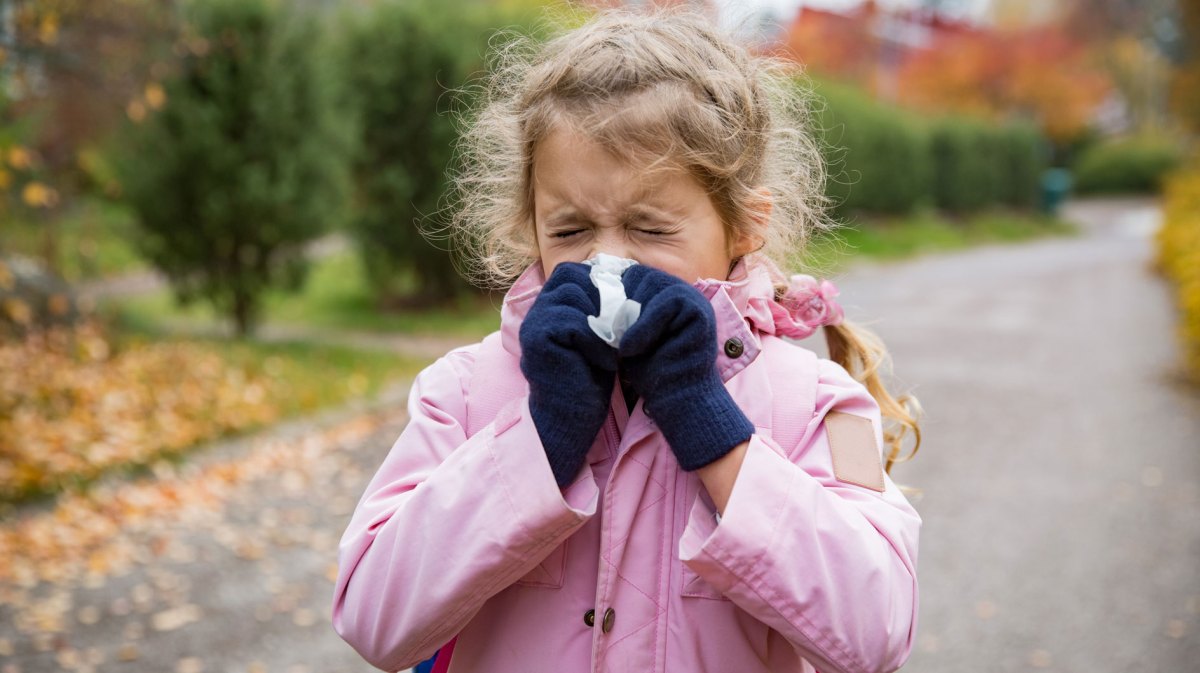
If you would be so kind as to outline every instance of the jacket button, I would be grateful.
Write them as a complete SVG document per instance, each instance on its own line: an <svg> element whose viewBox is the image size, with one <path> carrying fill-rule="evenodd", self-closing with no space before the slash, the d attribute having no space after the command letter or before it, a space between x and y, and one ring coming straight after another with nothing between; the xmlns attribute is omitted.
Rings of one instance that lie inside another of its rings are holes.
<svg viewBox="0 0 1200 673"><path fill-rule="evenodd" d="M583 619L586 625L590 627L594 626L595 613L594 609L590 609L585 612Z"/></svg>
<svg viewBox="0 0 1200 673"><path fill-rule="evenodd" d="M724 353L731 358L738 358L744 351L744 343L739 339L734 337L727 340L724 344Z"/></svg>
<svg viewBox="0 0 1200 673"><path fill-rule="evenodd" d="M602 627L602 632L607 633L611 631L615 617L615 610L610 607L606 611L603 618Z"/></svg>

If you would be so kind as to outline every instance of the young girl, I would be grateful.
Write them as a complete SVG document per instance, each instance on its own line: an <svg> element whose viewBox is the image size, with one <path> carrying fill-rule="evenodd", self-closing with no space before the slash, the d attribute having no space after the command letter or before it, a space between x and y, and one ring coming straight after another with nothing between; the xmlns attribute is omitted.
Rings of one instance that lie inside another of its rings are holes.
<svg viewBox="0 0 1200 673"><path fill-rule="evenodd" d="M451 351L415 378L408 404L411 419L367 488L341 541L333 614L334 629L370 663L389 672L413 666L436 654L442 670L492 673L890 671L902 666L912 648L918 603L916 568L919 517L887 475L906 429L917 431L914 415L884 390L875 371L886 353L870 333L845 322L831 283L780 272L778 265L821 220L823 170L792 80L776 61L751 57L697 15L606 12L528 55L509 48L464 139L468 169L457 177L462 199L455 222L479 246L476 258L493 279L516 278L503 302L500 329L479 343ZM620 339L593 324L605 312L595 272L601 254L621 258L625 270L604 265L638 313ZM805 338L823 324L832 360L782 338ZM902 428L884 433L885 416Z"/></svg>

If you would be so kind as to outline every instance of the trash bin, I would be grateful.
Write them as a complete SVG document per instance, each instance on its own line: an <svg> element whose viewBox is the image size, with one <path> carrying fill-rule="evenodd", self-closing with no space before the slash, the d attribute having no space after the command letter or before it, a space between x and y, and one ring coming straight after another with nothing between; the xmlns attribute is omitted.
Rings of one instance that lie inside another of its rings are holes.
<svg viewBox="0 0 1200 673"><path fill-rule="evenodd" d="M1044 172L1041 179L1041 208L1044 213L1051 215L1057 214L1058 209L1069 193L1072 185L1072 177L1068 170L1060 168L1051 168Z"/></svg>

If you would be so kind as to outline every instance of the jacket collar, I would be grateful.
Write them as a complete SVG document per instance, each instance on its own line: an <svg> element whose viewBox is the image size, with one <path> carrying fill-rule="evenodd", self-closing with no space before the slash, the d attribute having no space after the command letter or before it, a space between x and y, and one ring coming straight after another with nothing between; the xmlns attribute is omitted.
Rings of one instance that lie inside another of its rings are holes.
<svg viewBox="0 0 1200 673"><path fill-rule="evenodd" d="M772 278L770 261L755 254L739 259L727 280L699 279L692 285L712 303L717 325L716 333L718 360L718 372L724 382L742 370L757 357L761 350L761 344L756 332L776 333L770 305L774 300L774 285ZM519 327L546 281L540 260L531 264L518 278L506 294L501 311L501 337L504 348L516 357L520 357ZM741 342L741 353L736 355L735 339Z"/></svg>

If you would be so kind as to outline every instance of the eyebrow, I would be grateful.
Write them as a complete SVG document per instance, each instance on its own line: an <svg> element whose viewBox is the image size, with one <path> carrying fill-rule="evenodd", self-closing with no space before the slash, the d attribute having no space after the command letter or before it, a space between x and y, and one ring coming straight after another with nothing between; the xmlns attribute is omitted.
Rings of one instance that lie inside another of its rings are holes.
<svg viewBox="0 0 1200 673"><path fill-rule="evenodd" d="M571 211L567 212L560 212L545 219L545 226L552 227L578 221L581 219L576 211Z"/></svg>
<svg viewBox="0 0 1200 673"><path fill-rule="evenodd" d="M553 227L561 225L585 220L587 218L582 217L577 210L572 209L565 212L561 211L546 218L545 223L545 227ZM630 216L641 216L656 217L662 219L667 219L671 216L668 212L658 208L647 206L635 206L626 210L624 214L627 220Z"/></svg>

